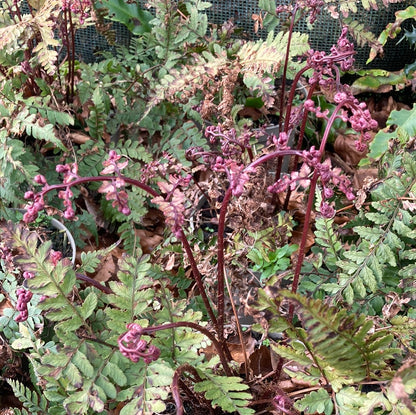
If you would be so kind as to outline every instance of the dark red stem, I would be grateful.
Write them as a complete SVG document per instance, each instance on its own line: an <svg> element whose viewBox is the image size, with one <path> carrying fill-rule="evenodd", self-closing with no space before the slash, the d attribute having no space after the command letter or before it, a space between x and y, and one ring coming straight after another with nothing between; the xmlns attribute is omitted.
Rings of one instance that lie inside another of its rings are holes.
<svg viewBox="0 0 416 415"><path fill-rule="evenodd" d="M315 194L316 187L319 176L319 170L315 168L310 184L309 192L306 209L303 229L302 232L302 237L298 252L291 291L296 294L298 288L300 275L304 259L308 232L310 224ZM345 103L338 104L328 121L319 150L322 158L324 153L325 147L329 134L330 130L339 110ZM293 319L294 311L294 306L292 303L289 308L288 318L290 322Z"/></svg>

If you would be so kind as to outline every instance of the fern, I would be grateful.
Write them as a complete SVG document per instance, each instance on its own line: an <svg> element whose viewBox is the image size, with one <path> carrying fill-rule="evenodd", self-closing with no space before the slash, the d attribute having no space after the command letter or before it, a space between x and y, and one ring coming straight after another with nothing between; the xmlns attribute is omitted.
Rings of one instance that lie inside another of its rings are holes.
<svg viewBox="0 0 416 415"><path fill-rule="evenodd" d="M32 415L44 415L47 411L47 401L45 397L40 395L35 391L30 389L20 382L16 380L11 379L7 379L7 382L11 387L14 394L19 400L23 405L25 409L22 410L22 413L28 413L28 412Z"/></svg>
<svg viewBox="0 0 416 415"><path fill-rule="evenodd" d="M387 362L398 350L389 347L394 337L385 330L373 331L373 321L367 319L365 315L348 314L347 310L328 306L320 300L314 300L298 295L285 292L284 296L297 305L296 309L302 325L302 329L294 328L290 336L302 341L304 346L293 344L289 346L279 345L273 345L273 350L281 356L292 359L299 363L307 374L319 380L322 375L334 390L340 390L343 385L360 382L364 379L376 378L380 370L386 366Z"/></svg>
<svg viewBox="0 0 416 415"><path fill-rule="evenodd" d="M174 372L172 368L164 362L159 360L148 365L132 365L126 370L127 376L132 377L137 381L137 386L134 386L128 390L122 392L118 396L118 401L130 401L120 410L120 415L134 415L139 414L148 415L152 415L156 413L162 413L166 408L165 402L168 396ZM133 392L135 395L133 398Z"/></svg>
<svg viewBox="0 0 416 415"><path fill-rule="evenodd" d="M251 394L247 392L248 388L248 385L242 383L242 379L238 377L225 377L206 372L202 373L199 373L204 380L195 384L194 388L196 392L203 392L206 399L210 401L214 407L219 406L224 411L231 413L237 413L241 415L255 414L255 411L247 406L251 398Z"/></svg>
<svg viewBox="0 0 416 415"><path fill-rule="evenodd" d="M107 110L105 106L104 101L102 90L98 86L94 91L92 97L92 102L93 104L90 108L90 114L87 123L89 134L92 138L103 138L107 117Z"/></svg>
<svg viewBox="0 0 416 415"><path fill-rule="evenodd" d="M265 41L249 42L244 44L237 54L243 73L255 73L259 75L265 73L277 73L281 67L285 58L289 33L279 32L275 37L273 33L270 33ZM291 41L291 48L289 54L289 62L297 56L304 54L309 50L308 35L294 32Z"/></svg>
<svg viewBox="0 0 416 415"><path fill-rule="evenodd" d="M10 54L14 52L18 41L22 43L30 44L30 40L34 39L38 40L36 47L33 50L37 60L49 75L53 75L56 70L57 53L53 48L60 44L54 37L53 29L55 20L59 11L60 2L56 0L48 0L43 3L41 7L34 16L28 14L24 14L19 22L0 28L0 49Z"/></svg>
<svg viewBox="0 0 416 415"><path fill-rule="evenodd" d="M320 413L324 413L326 415L331 415L333 412L334 405L331 397L325 389L319 389L319 390L312 392L308 394L303 398L295 402L295 408L308 414Z"/></svg>
<svg viewBox="0 0 416 415"><path fill-rule="evenodd" d="M186 122L173 133L169 141L166 142L162 149L167 152L173 156L184 166L190 166L191 162L186 158L186 151L191 147L197 146L202 147L206 147L207 143L203 136L201 129L196 126L194 122L189 121Z"/></svg>
<svg viewBox="0 0 416 415"><path fill-rule="evenodd" d="M367 221L367 225L360 225L353 228L360 238L358 245L343 253L344 259L337 262L341 272L338 274L339 293L343 293L349 304L353 304L355 296L359 298L365 298L367 292L374 293L378 290L385 291L397 286L400 282L399 277L409 278L414 271L412 259L414 255L414 242L416 234L414 215L406 203L406 198L415 191L416 181L416 162L412 153L404 153L389 158L389 169L386 173L387 177L372 193L371 211L363 213L360 217L362 221ZM397 166L402 166L401 172L395 172ZM395 271L398 266L400 270L399 274Z"/></svg>

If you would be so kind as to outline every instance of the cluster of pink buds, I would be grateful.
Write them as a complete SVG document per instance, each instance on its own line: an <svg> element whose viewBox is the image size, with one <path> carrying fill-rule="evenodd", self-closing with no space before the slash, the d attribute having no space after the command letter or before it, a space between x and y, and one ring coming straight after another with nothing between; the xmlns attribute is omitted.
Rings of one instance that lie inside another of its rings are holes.
<svg viewBox="0 0 416 415"><path fill-rule="evenodd" d="M309 21L312 25L316 20L318 15L320 14L322 6L324 5L324 1L322 0L298 0L297 3L299 7L308 11L309 15Z"/></svg>
<svg viewBox="0 0 416 415"><path fill-rule="evenodd" d="M367 108L366 104L357 100L353 95L347 85L344 85L334 96L334 102L342 109L337 117L350 124L352 129L361 134L355 143L356 149L361 152L366 150L367 144L372 139L371 131L375 130L378 126L377 122L371 116L370 112ZM322 111L320 107L315 105L314 101L310 99L304 102L304 107L307 111L314 112L318 118L323 118L328 120L329 110Z"/></svg>
<svg viewBox="0 0 416 415"><path fill-rule="evenodd" d="M341 169L337 168L332 168L330 160L328 159L321 163L321 153L312 146L310 149L302 152L303 164L299 171L294 171L289 175L285 175L278 180L267 189L273 193L281 193L289 189L294 190L297 186L308 187L310 182L310 175L313 168L318 174L322 188L322 201L320 209L321 213L324 217L330 218L335 215L335 211L331 205L327 202L334 194L334 187L338 188L346 196L349 201L355 198L352 188L352 183L346 175L341 174Z"/></svg>
<svg viewBox="0 0 416 415"><path fill-rule="evenodd" d="M286 414L291 414L295 413L293 406L293 401L286 395L282 393L283 394L279 394L274 397L272 403L275 408L276 409L280 412Z"/></svg>
<svg viewBox="0 0 416 415"><path fill-rule="evenodd" d="M221 151L222 155L228 158L233 157L238 157L246 150L251 148L250 140L253 136L253 131L245 127L242 133L238 134L234 128L228 130L224 130L221 126L208 126L205 130L205 137L208 138L211 144L215 144L219 142L221 146Z"/></svg>
<svg viewBox="0 0 416 415"><path fill-rule="evenodd" d="M248 182L250 178L249 173L253 173L257 170L245 166L244 164L240 164L235 161L231 159L225 159L219 156L215 159L215 163L211 167L213 171L225 173L228 179L230 188L232 189L232 194L237 197L241 195L244 191L244 185Z"/></svg>
<svg viewBox="0 0 416 415"><path fill-rule="evenodd" d="M63 0L62 3L62 10L64 11L68 10L75 15L79 16L79 21L81 25L85 22L85 19L89 16L92 3L91 0Z"/></svg>
<svg viewBox="0 0 416 415"><path fill-rule="evenodd" d="M347 39L348 28L344 27L338 40L337 44L331 47L331 52L328 56L325 52L310 50L308 53L307 63L310 68L314 69L314 73L309 80L310 85L317 83L324 87L328 87L334 82L334 78L338 80L339 76L338 69L336 65L339 64L342 71L347 71L353 68L355 51L354 48L354 44Z"/></svg>
<svg viewBox="0 0 416 415"><path fill-rule="evenodd" d="M28 309L27 305L31 299L33 295L32 292L27 290L23 288L18 288L16 292L17 296L17 301L16 308L19 312L18 316L15 319L16 322L22 322L27 320L28 316Z"/></svg>
<svg viewBox="0 0 416 415"><path fill-rule="evenodd" d="M144 334L144 330L139 324L131 323L127 325L128 331L125 333L119 336L118 341L119 349L122 354L133 362L137 362L142 358L146 364L148 364L158 359L160 355L160 350L155 346L150 344L146 341L140 338Z"/></svg>

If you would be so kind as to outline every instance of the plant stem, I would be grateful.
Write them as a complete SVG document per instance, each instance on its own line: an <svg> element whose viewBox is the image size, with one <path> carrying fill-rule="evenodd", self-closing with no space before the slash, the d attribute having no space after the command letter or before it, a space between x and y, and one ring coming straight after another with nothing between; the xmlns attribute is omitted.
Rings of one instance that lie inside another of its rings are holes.
<svg viewBox="0 0 416 415"><path fill-rule="evenodd" d="M205 288L203 284L202 277L198 269L192 250L186 237L181 229L179 237L187 255L192 271L194 278L199 290L206 309L218 333L220 329L219 324L216 316L215 315L208 298Z"/></svg>
<svg viewBox="0 0 416 415"><path fill-rule="evenodd" d="M217 300L218 322L218 337L221 342L224 340L224 323L225 315L224 304L225 306L224 295L225 288L224 283L225 279L224 270L225 263L224 259L225 253L225 243L224 239L225 227L225 222L228 205L232 195L232 189L229 187L226 191L221 207L218 223L217 259Z"/></svg>
<svg viewBox="0 0 416 415"><path fill-rule="evenodd" d="M308 233L311 219L311 214L313 207L317 183L319 176L319 170L315 168L312 179L311 179L303 228L302 233L302 238L299 247L296 265L292 285L291 292L296 293L298 288L300 275L304 259ZM333 123L337 117L337 114L344 104L343 102L338 104L328 121L326 127L321 143L319 151L322 157L324 153L326 143ZM290 322L293 318L294 312L294 306L292 303L289 308L288 319Z"/></svg>

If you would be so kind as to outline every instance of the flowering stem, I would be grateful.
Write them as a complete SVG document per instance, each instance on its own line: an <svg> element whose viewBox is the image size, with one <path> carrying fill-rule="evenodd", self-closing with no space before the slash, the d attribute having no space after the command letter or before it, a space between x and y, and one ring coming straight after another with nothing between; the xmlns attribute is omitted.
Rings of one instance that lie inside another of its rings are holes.
<svg viewBox="0 0 416 415"><path fill-rule="evenodd" d="M302 238L300 243L292 285L291 292L296 293L298 288L300 275L305 255L306 244L314 200L316 187L319 176L319 170L315 168L310 184L309 192L306 209L303 229L302 232ZM337 117L338 110L340 110L344 103L339 103L328 120L319 150L321 157L322 158L327 140L333 123ZM293 319L294 311L294 306L292 303L289 308L288 318L290 322Z"/></svg>
<svg viewBox="0 0 416 415"><path fill-rule="evenodd" d="M225 289L224 284L225 279L224 270L225 263L224 259L225 251L224 237L225 229L225 222L228 205L232 195L232 189L230 186L226 191L221 207L218 224L217 261L217 299L218 321L218 336L221 342L224 340L224 293Z"/></svg>
<svg viewBox="0 0 416 415"><path fill-rule="evenodd" d="M88 182L111 181L115 180L115 176L91 176L87 177L80 177L68 183L57 184L48 186L42 189L40 194L44 195L48 193L53 190L65 189L82 184ZM160 196L158 195L160 194L149 186L138 180L127 177L120 175L119 177L129 184L138 187L154 197Z"/></svg>
<svg viewBox="0 0 416 415"><path fill-rule="evenodd" d="M281 88L280 111L279 130L282 131L282 124L285 102L284 98L285 94L286 79L287 75L287 71L289 60L291 43L294 26L294 23L297 10L297 5L296 3L291 17L290 24L288 33L288 37L286 49L284 66L282 76L282 83ZM290 108L287 108L286 115L285 113L285 118L288 119L290 114ZM290 99L289 102L290 104Z"/></svg>
<svg viewBox="0 0 416 415"><path fill-rule="evenodd" d="M203 283L201 275L199 271L190 246L182 230L181 229L179 238L184 248L189 260L193 274L205 306L210 317L213 323L218 330L217 319L209 302ZM91 176L89 177L80 177L68 183L58 184L45 187L41 193L43 195L53 190L69 188L75 186L88 182L107 181L113 181L115 176ZM137 187L145 191L150 195L154 197L160 196L159 193L144 183L138 180L123 176L119 173L118 177L124 181L124 182Z"/></svg>
<svg viewBox="0 0 416 415"><path fill-rule="evenodd" d="M199 290L202 299L207 310L209 316L217 330L217 331L221 331L216 317L211 306L204 287L201 275L198 269L192 250L186 237L182 230L179 232L179 237L187 255L192 271L194 278Z"/></svg>

